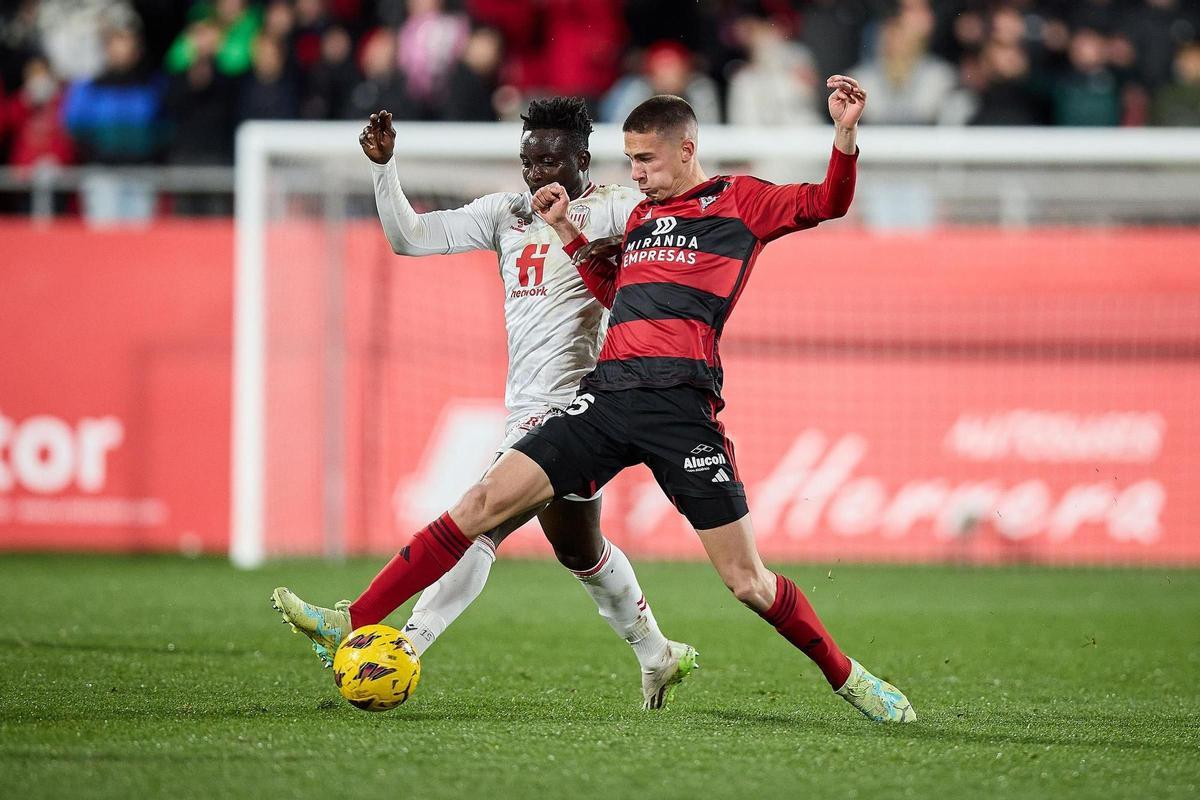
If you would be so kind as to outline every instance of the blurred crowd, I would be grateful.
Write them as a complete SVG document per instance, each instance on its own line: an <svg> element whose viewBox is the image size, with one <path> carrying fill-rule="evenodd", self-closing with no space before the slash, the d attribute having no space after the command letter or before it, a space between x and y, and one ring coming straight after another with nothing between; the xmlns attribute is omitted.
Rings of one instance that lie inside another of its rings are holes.
<svg viewBox="0 0 1200 800"><path fill-rule="evenodd" d="M235 126L247 119L358 119L385 107L401 120L491 120L516 118L531 95L566 94L587 96L599 120L619 122L636 103L657 92L686 96L703 122L766 125L822 124L826 74L855 75L870 92L869 122L880 124L1135 126L1200 124L1200 0L574 0L3 0L0 4L0 156L12 165L87 163L230 164Z"/></svg>

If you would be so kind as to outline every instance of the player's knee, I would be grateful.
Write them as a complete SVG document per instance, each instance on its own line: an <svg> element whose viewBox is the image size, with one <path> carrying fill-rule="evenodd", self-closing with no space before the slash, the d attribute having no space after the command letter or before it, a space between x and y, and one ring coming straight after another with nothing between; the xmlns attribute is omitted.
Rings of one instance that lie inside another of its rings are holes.
<svg viewBox="0 0 1200 800"><path fill-rule="evenodd" d="M740 577L726 581L728 588L739 601L746 605L750 605L755 598L756 588L753 580L749 577L744 578Z"/></svg>
<svg viewBox="0 0 1200 800"><path fill-rule="evenodd" d="M764 571L752 570L740 570L725 576L725 583L734 596L742 603L755 610L759 610L769 607L772 598L773 584L768 578L769 574Z"/></svg>
<svg viewBox="0 0 1200 800"><path fill-rule="evenodd" d="M584 547L578 550L567 551L555 546L554 551L557 559L561 565L574 572L584 572L597 565L603 553Z"/></svg>
<svg viewBox="0 0 1200 800"><path fill-rule="evenodd" d="M497 490L485 479L470 487L451 511L451 516L456 520L461 520L460 526L465 525L469 527L491 527L489 522L496 514L498 505Z"/></svg>

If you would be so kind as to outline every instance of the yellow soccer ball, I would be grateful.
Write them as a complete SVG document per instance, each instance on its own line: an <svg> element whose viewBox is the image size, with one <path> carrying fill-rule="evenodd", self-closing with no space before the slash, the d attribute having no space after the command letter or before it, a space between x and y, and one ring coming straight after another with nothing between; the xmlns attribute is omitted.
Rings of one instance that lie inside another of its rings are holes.
<svg viewBox="0 0 1200 800"><path fill-rule="evenodd" d="M357 628L340 646L335 654L333 666L335 684L344 698L358 708L369 711L385 711L404 703L418 686L421 668L420 660L410 640L401 632L388 626L375 624Z"/></svg>

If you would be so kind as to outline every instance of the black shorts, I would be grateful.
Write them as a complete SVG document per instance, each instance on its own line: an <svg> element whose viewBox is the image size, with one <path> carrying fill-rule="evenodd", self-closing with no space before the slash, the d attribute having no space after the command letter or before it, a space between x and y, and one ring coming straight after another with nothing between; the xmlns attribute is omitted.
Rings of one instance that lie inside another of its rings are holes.
<svg viewBox="0 0 1200 800"><path fill-rule="evenodd" d="M557 497L569 494L589 497L623 469L638 463L646 464L669 499L698 531L713 528L738 520L748 512L744 487L740 480L732 446L716 416L718 406L710 394L698 388L680 385L663 389L639 388L616 391L588 390L579 394L562 416L553 417L515 443L512 447L533 459L548 475Z"/></svg>

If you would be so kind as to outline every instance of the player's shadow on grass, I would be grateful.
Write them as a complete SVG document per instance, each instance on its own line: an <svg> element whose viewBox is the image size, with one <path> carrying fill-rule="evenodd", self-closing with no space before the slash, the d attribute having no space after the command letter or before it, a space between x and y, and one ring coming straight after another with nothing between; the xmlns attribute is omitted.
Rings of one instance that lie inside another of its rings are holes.
<svg viewBox="0 0 1200 800"><path fill-rule="evenodd" d="M1095 748L1100 746L1133 751L1143 751L1195 753L1194 745L1187 742L1138 741L1130 739L1088 738L1047 734L974 731L959 725L941 725L929 718L905 725L884 725L861 719L819 721L786 714L735 711L727 709L706 709L695 712L727 722L734 722L762 729L769 729L782 733L802 729L863 738L885 735L891 738L954 744L966 742L991 745L1012 745ZM1185 728L1193 722L1190 717L1179 716L1162 720L1175 728ZM999 721L997 725L1025 723ZM1073 718L1070 723L1089 722Z"/></svg>

